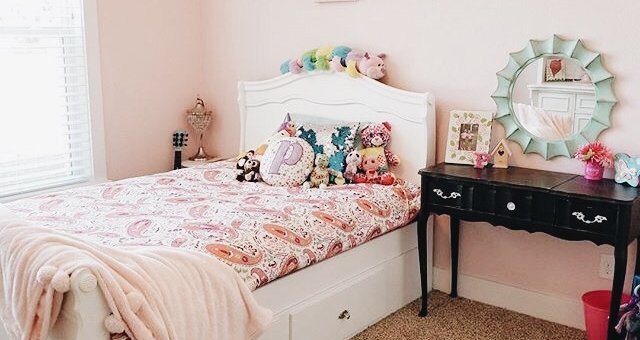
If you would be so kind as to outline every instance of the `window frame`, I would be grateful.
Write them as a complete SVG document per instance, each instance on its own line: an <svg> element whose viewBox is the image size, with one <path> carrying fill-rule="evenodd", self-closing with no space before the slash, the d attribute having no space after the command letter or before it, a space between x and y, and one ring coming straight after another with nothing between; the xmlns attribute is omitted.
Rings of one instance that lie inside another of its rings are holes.
<svg viewBox="0 0 640 340"><path fill-rule="evenodd" d="M89 114L89 131L91 147L92 171L89 179L84 181L16 194L0 198L0 203L7 202L28 197L61 190L93 184L107 182L106 157L102 89L99 33L97 0L82 0L83 12L83 20L85 43L85 52L87 71Z"/></svg>

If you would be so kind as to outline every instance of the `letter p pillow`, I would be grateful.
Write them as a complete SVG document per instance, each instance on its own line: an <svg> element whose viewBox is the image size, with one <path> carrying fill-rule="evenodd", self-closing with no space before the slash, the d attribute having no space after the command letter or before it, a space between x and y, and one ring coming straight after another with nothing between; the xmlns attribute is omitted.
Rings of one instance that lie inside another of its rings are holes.
<svg viewBox="0 0 640 340"><path fill-rule="evenodd" d="M296 141L288 140L284 140L280 142L278 150L277 150L269 169L269 174L279 174L281 166L284 164L292 166L296 164L302 157L303 151L303 147Z"/></svg>

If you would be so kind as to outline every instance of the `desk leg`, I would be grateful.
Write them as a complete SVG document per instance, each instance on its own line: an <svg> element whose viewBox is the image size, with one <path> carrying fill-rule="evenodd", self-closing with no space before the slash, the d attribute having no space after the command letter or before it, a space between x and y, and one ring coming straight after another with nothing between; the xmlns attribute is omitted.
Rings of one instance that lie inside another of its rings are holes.
<svg viewBox="0 0 640 340"><path fill-rule="evenodd" d="M451 245L451 289L450 296L454 298L458 296L457 290L458 286L458 267L459 245L460 221L458 217L451 217L450 223Z"/></svg>
<svg viewBox="0 0 640 340"><path fill-rule="evenodd" d="M608 328L608 340L613 340L622 337L616 332L615 327L618 321L619 307L625 278L627 262L627 245L624 243L616 246L614 251L615 261L614 275L612 289L612 297L610 305Z"/></svg>
<svg viewBox="0 0 640 340"><path fill-rule="evenodd" d="M421 290L422 294L421 305L419 316L423 317L427 316L428 286L428 269L427 228L427 224L430 213L423 208L418 217L417 229L418 245L419 266L421 283Z"/></svg>
<svg viewBox="0 0 640 340"><path fill-rule="evenodd" d="M635 265L634 276L640 274L640 237L638 238L636 238L636 252ZM632 289L634 288L636 287L632 287Z"/></svg>

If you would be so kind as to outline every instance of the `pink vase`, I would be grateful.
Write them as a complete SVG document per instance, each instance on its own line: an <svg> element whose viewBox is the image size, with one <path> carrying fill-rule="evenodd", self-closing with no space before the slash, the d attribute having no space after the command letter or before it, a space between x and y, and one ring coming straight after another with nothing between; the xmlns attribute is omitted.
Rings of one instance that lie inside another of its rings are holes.
<svg viewBox="0 0 640 340"><path fill-rule="evenodd" d="M585 168L584 177L588 180L593 180L595 181L603 179L604 167L596 163L592 162L586 162L585 164Z"/></svg>

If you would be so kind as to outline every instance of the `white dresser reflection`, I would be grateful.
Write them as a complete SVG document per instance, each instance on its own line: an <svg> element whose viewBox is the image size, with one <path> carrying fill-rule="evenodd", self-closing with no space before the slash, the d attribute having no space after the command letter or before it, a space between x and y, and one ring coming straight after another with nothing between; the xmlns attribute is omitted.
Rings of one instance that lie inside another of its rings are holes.
<svg viewBox="0 0 640 340"><path fill-rule="evenodd" d="M530 96L531 105L542 109L545 111L551 111L571 115L573 118L573 134L580 132L589 122L596 106L596 100L594 86L589 83L544 83L542 84L534 84L528 85Z"/></svg>

